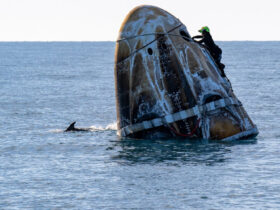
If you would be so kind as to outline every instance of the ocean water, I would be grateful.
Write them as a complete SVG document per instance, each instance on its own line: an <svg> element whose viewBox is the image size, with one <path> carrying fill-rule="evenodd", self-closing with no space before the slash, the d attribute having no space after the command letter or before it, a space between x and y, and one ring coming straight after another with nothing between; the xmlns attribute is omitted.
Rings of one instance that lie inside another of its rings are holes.
<svg viewBox="0 0 280 210"><path fill-rule="evenodd" d="M165 140L120 140L116 134L116 121L114 79L114 42L1 42L0 48L0 209L255 209L280 208L280 113L280 42L217 42L223 50L223 61L226 65L226 73L231 82L235 93L258 128L260 133L255 139L223 143L215 141ZM72 121L77 121L77 127L92 127L92 132L62 132Z"/></svg>

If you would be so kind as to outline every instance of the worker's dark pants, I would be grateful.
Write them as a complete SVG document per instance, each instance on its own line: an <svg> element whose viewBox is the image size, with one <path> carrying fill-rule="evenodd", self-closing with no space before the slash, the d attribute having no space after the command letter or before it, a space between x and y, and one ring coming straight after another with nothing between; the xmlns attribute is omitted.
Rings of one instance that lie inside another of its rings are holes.
<svg viewBox="0 0 280 210"><path fill-rule="evenodd" d="M226 77L225 73L224 72L225 65L224 64L220 62L222 58L222 50L216 45L210 47L205 45L204 46L207 50L208 48L208 50L213 58L215 62L220 70L221 74L222 77Z"/></svg>
<svg viewBox="0 0 280 210"><path fill-rule="evenodd" d="M221 76L224 77L226 76L224 72L225 65L222 63L221 62L222 55L222 51L217 45L212 49L210 49L210 53L214 59L221 72Z"/></svg>

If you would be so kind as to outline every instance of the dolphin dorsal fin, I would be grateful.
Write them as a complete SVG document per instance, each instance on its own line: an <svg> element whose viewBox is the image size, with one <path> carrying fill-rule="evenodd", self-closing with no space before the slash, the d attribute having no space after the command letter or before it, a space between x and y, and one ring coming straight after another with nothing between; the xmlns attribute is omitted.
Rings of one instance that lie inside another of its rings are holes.
<svg viewBox="0 0 280 210"><path fill-rule="evenodd" d="M76 121L72 123L71 123L67 129L65 130L68 131L75 130L75 125Z"/></svg>

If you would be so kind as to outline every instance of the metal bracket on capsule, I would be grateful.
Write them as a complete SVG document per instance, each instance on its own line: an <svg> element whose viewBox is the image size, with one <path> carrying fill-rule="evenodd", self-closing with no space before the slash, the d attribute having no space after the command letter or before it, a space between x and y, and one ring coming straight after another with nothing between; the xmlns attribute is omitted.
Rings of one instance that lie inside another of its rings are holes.
<svg viewBox="0 0 280 210"><path fill-rule="evenodd" d="M147 130L153 128L159 127L165 124L168 124L173 123L177 121L184 120L194 116L200 117L202 112L203 113L226 107L232 105L242 106L241 102L238 100L234 98L230 97L222 99L221 99L207 103L203 105L198 105L186 110L182 110L182 111L170 114L167 115L161 118L157 118L147 121L126 126L122 128L117 132L120 133L124 137L130 134L138 132L143 130Z"/></svg>

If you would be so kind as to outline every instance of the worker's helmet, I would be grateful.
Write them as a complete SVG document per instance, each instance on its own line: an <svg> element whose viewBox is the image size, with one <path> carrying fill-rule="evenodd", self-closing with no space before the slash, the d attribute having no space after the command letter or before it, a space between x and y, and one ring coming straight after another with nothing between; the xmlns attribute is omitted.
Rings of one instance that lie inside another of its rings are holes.
<svg viewBox="0 0 280 210"><path fill-rule="evenodd" d="M206 26L202 27L199 31L201 34L205 29L205 31L210 32L210 29Z"/></svg>

